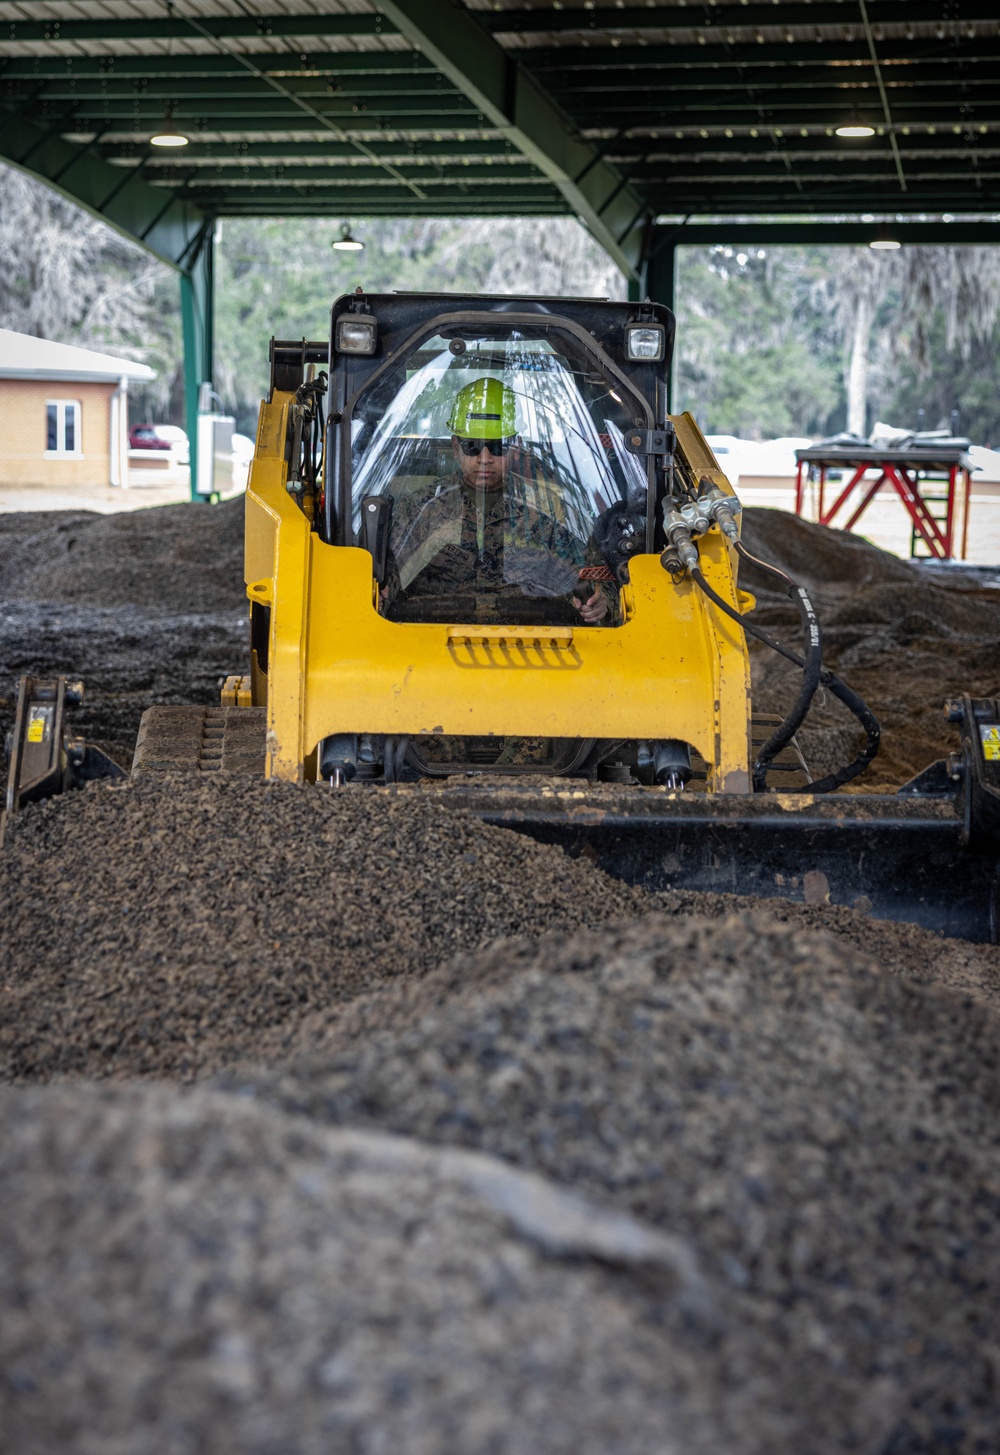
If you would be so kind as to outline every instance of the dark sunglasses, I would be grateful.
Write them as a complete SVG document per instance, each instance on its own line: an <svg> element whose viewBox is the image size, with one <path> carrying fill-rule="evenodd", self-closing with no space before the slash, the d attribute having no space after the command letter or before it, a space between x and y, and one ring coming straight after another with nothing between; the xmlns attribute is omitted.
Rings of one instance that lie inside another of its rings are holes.
<svg viewBox="0 0 1000 1455"><path fill-rule="evenodd" d="M506 456L514 441L500 439L490 440L477 440L459 439L458 444L463 454L467 456L479 455L486 449L493 457Z"/></svg>

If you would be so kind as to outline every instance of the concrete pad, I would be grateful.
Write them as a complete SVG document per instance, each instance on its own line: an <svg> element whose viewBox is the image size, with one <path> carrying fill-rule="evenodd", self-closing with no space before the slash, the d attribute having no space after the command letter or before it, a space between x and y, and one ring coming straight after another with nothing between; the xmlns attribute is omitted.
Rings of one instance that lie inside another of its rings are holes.
<svg viewBox="0 0 1000 1455"><path fill-rule="evenodd" d="M167 471L130 469L128 487L116 487L104 484L54 487L34 482L25 482L14 485L0 485L0 513L20 511L84 510L108 514L190 501L189 470L184 466ZM222 494L223 500L244 492L241 487Z"/></svg>

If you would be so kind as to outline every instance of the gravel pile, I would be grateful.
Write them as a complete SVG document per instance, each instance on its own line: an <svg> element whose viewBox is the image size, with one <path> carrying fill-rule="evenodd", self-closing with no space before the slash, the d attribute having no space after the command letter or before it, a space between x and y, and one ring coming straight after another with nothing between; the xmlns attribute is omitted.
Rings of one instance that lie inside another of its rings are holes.
<svg viewBox="0 0 1000 1455"><path fill-rule="evenodd" d="M112 515L78 512L0 514L0 742L13 723L18 678L23 674L42 676L62 674L85 682L85 704L72 716L75 730L129 768L142 711L151 704L218 703L221 680L247 666L249 630L242 570L243 501L235 500L216 507L168 506Z"/></svg>
<svg viewBox="0 0 1000 1455"><path fill-rule="evenodd" d="M54 603L12 602L0 606L0 740L13 723L18 679L23 673L42 677L62 675L85 682L85 703L71 714L74 731L103 748L130 770L141 715L149 705L199 703L217 706L222 679L245 666L250 630L244 607L237 606L224 613L194 614L131 606L95 608Z"/></svg>
<svg viewBox="0 0 1000 1455"><path fill-rule="evenodd" d="M145 780L68 795L20 815L0 856L0 1214L0 1445L30 1455L326 1455L326 1451L575 1455L993 1454L1000 1446L1000 1162L1000 951L867 920L845 909L635 892L556 850L442 810L429 789L332 793L247 780ZM18 671L71 671L88 681L85 730L127 757L141 708L153 701L217 701L218 680L245 660L238 504L207 511L177 507L118 517L0 517L0 728ZM746 513L750 547L816 587L832 663L869 698L888 726L882 782L898 782L952 745L938 703L956 690L995 696L1000 680L1000 602L981 586L947 585L860 542L769 511ZM851 754L853 731L823 703L806 752L823 769ZM760 707L785 706L796 685L755 653ZM785 601L762 586L759 616L782 634L795 625Z"/></svg>
<svg viewBox="0 0 1000 1455"><path fill-rule="evenodd" d="M478 1149L558 1180L685 1239L710 1282L721 1314L717 1345L705 1359L727 1387L726 1408L739 1412L739 1435L718 1449L768 1449L763 1419L781 1409L784 1425L774 1450L990 1451L1000 1439L996 1308L1000 1299L999 1022L995 1014L944 988L920 989L830 936L747 912L718 921L654 916L572 937L506 943L349 1008L338 1021L305 1026L313 1052L293 1064L228 1076L229 1089L320 1123L368 1127Z"/></svg>
<svg viewBox="0 0 1000 1455"><path fill-rule="evenodd" d="M159 1452L378 1450L764 1452L993 1452L1000 1436L998 1101L997 1015L944 988L918 989L824 933L746 913L716 921L654 915L570 936L509 938L419 978L401 978L299 1027L300 1056L227 1072L208 1089L82 1083L9 1089L0 1096L0 1301L0 1420L17 1450Z"/></svg>
<svg viewBox="0 0 1000 1455"><path fill-rule="evenodd" d="M521 1451L583 1455L713 1454L732 1432L717 1372L703 1360L715 1309L685 1244L483 1155L443 1151L400 1139L327 1131L276 1111L205 1092L183 1095L157 1088L108 1091L75 1088L0 1095L0 1300L0 1422L6 1451L108 1455L329 1455L330 1451L480 1452Z"/></svg>
<svg viewBox="0 0 1000 1455"><path fill-rule="evenodd" d="M495 938L547 928L568 931L643 911L649 902L637 891L530 839L445 812L419 793L330 792L251 780L146 779L120 787L97 786L47 802L17 817L0 860L0 903L6 905L0 964L6 1007L0 1026L0 1077L45 1078L56 1074L192 1076L247 1054L259 1036L293 1026L314 1007L333 1004L396 976L417 977L453 955Z"/></svg>
<svg viewBox="0 0 1000 1455"><path fill-rule="evenodd" d="M1000 697L1000 592L983 585L979 573L955 569L946 579L939 570L899 560L850 534L826 529L777 510L745 511L743 536L748 548L812 590L824 630L825 659L870 705L883 725L881 753L853 791L892 791L928 764L958 747L957 734L943 719L942 703L951 696ZM821 689L798 739L816 777L849 762L864 740L847 711ZM797 696L799 672L766 648L751 646L755 706L762 711L785 712ZM758 598L757 622L799 649L798 614L764 574L741 565L740 583Z"/></svg>
<svg viewBox="0 0 1000 1455"><path fill-rule="evenodd" d="M244 500L237 498L213 507L183 504L110 514L77 511L8 513L0 515L0 598L82 604L91 607L139 606L203 614L227 610L244 599L243 568Z"/></svg>

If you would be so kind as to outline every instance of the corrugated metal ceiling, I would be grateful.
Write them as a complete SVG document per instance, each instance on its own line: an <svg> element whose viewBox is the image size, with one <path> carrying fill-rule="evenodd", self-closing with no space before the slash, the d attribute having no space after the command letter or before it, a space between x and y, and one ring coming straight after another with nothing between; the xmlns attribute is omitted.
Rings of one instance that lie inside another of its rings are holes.
<svg viewBox="0 0 1000 1455"><path fill-rule="evenodd" d="M637 197L649 215L994 214L1000 204L1000 21L993 0L745 0L688 4L670 0L573 0L464 0L481 29L483 54L468 46L468 85L443 69L365 0L6 0L0 4L0 154L30 169L39 129L186 199L205 212L225 214L558 213L571 209L567 193L510 128L477 105L477 69L500 45L514 85L530 78L558 105L569 135L591 145L603 166ZM181 154L159 154L147 144L168 108L192 142ZM874 136L844 141L834 129L854 116L872 123Z"/></svg>

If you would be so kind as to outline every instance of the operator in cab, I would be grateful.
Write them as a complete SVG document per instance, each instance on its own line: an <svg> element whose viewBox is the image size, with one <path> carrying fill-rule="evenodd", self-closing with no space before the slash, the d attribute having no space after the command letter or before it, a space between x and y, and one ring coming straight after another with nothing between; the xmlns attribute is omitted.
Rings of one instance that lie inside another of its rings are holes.
<svg viewBox="0 0 1000 1455"><path fill-rule="evenodd" d="M385 614L393 620L555 624L612 625L618 618L618 590L595 550L569 528L558 483L546 477L518 437L515 393L497 378L483 377L458 390L448 421L455 470L415 491L395 494L390 539L389 570L383 595Z"/></svg>

